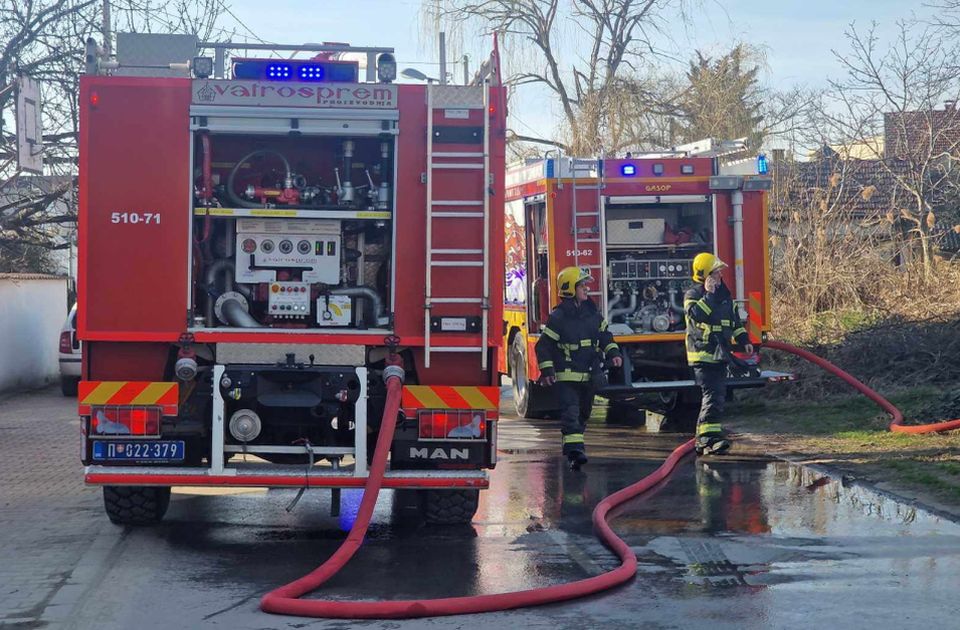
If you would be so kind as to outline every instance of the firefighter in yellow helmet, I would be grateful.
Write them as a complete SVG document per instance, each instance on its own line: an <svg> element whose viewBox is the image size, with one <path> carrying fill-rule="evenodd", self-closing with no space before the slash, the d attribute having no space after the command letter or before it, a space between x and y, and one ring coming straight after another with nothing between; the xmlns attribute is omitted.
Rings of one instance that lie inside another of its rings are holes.
<svg viewBox="0 0 960 630"><path fill-rule="evenodd" d="M686 325L686 354L688 363L694 370L696 381L701 388L702 398L697 427L696 448L698 454L719 454L730 448L730 441L724 435L720 421L726 396L726 374L727 368L725 354L732 344L738 344L748 353L754 352L747 333L741 322L733 297L721 278L721 271L728 266L713 254L704 252L694 258L692 269L693 280L698 283L684 294L684 306Z"/></svg>
<svg viewBox="0 0 960 630"><path fill-rule="evenodd" d="M612 366L619 367L622 363L619 349L607 327L607 323L588 294L591 277L588 270L575 267L566 267L559 273L557 287L562 302L551 312L535 350L541 375L540 384L554 388L561 414L562 451L575 471L588 461L585 452L584 433L592 408L595 390L593 377L601 368L601 354L606 356Z"/></svg>

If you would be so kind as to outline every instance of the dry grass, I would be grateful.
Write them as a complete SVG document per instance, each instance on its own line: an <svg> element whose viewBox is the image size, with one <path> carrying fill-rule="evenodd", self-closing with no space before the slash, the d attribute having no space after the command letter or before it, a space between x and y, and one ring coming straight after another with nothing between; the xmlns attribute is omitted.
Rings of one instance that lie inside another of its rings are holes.
<svg viewBox="0 0 960 630"><path fill-rule="evenodd" d="M887 390L929 385L948 386L960 381L960 262L936 261L933 276L926 279L919 265L896 268L879 256L875 240L865 233L858 237L845 232L840 239L826 239L806 249L786 244L775 254L782 267L774 266L773 325L776 338L806 348L840 367L876 389ZM784 390L791 396L819 397L848 390L846 384L797 358L769 352L766 365L795 371L802 379L798 385Z"/></svg>

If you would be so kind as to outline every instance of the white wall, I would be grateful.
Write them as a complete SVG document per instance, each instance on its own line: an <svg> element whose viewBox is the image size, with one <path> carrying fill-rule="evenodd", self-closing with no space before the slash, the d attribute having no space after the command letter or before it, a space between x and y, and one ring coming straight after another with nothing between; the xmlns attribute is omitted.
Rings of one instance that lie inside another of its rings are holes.
<svg viewBox="0 0 960 630"><path fill-rule="evenodd" d="M0 274L0 391L39 387L59 379L58 349L59 345L59 332L66 318L66 278L21 274Z"/></svg>

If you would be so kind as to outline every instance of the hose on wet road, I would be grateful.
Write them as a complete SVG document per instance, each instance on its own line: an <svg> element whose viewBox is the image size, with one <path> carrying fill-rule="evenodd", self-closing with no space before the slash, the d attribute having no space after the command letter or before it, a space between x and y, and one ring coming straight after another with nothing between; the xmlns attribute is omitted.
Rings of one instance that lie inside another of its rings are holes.
<svg viewBox="0 0 960 630"><path fill-rule="evenodd" d="M517 592L421 600L365 601L336 601L299 598L319 587L339 571L360 547L368 527L383 479L400 403L402 386L402 370L385 376L387 387L387 400L371 468L356 520L345 541L327 561L306 576L272 591L261 599L261 608L264 612L309 617L357 619L365 618L386 619L427 617L499 611L575 599L610 589L633 579L637 569L636 556L627 544L614 533L607 521L611 510L655 487L671 473L682 458L694 450L694 439L689 440L678 446L654 472L635 483L601 500L593 511L592 518L597 536L619 556L621 564L616 568L599 575L569 583ZM847 373L812 353L781 342L767 341L764 347L794 354L815 364L845 381L875 402L892 417L890 430L908 433L929 433L960 428L960 420L917 426L903 425L903 414L887 400Z"/></svg>
<svg viewBox="0 0 960 630"><path fill-rule="evenodd" d="M628 581L634 577L637 567L636 556L627 544L614 534L607 521L608 513L614 508L654 487L668 476L680 459L694 450L694 441L690 440L676 448L657 470L641 480L603 499L594 509L592 519L597 535L620 557L620 566L602 574L574 582L518 592L424 600L364 601L336 601L299 598L319 587L339 571L360 547L368 527L382 482L400 403L402 379L398 376L385 377L387 388L387 400L370 471L356 520L345 541L327 561L306 576L272 591L261 599L261 608L264 612L311 617L359 619L364 618L388 619L429 617L499 611L574 599L612 588Z"/></svg>

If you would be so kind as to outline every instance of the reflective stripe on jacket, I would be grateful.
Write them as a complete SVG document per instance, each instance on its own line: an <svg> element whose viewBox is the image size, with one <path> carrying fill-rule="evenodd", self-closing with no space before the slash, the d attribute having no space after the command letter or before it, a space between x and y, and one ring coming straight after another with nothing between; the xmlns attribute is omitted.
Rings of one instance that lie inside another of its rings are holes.
<svg viewBox="0 0 960 630"><path fill-rule="evenodd" d="M699 363L721 363L723 359L720 348L720 338L727 339L728 345L734 343L742 345L749 343L749 337L741 322L739 314L728 288L722 283L713 294L708 293L702 284L697 285L687 291L684 296L684 306L686 325L686 352L688 364L693 365Z"/></svg>
<svg viewBox="0 0 960 630"><path fill-rule="evenodd" d="M590 373L601 352L609 358L620 356L619 348L607 328L607 323L592 300L586 300L578 306L574 298L565 298L550 315L535 348L539 368L544 375L555 376L559 381L582 382L590 381Z"/></svg>

